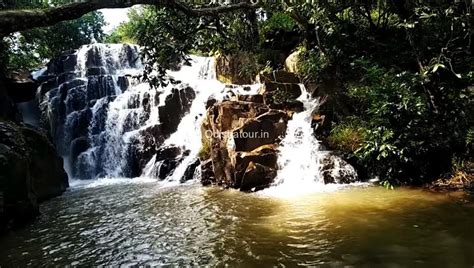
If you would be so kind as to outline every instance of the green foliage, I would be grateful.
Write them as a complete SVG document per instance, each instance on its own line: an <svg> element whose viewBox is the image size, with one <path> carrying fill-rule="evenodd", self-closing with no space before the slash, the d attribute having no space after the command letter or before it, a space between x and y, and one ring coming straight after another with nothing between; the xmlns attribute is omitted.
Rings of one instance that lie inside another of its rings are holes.
<svg viewBox="0 0 474 268"><path fill-rule="evenodd" d="M292 18L286 13L280 12L275 12L271 14L271 15L268 19L261 22L259 26L261 34L263 34L263 35L268 32L285 31L289 31L293 30L296 25L296 24Z"/></svg>
<svg viewBox="0 0 474 268"><path fill-rule="evenodd" d="M394 190L394 186L389 182L391 181L385 180L381 182L380 185L386 189L389 190Z"/></svg>
<svg viewBox="0 0 474 268"><path fill-rule="evenodd" d="M206 160L210 158L210 148L208 143L207 142L203 142L202 146L199 151L198 154L199 159L204 160Z"/></svg>
<svg viewBox="0 0 474 268"><path fill-rule="evenodd" d="M298 67L297 65L298 74L302 77L303 81L318 81L323 71L328 68L330 63L328 58L325 54L318 50L314 49L308 50L303 47L299 48L300 53L298 56Z"/></svg>
<svg viewBox="0 0 474 268"><path fill-rule="evenodd" d="M94 40L98 42L102 41L104 36L102 28L105 23L102 13L98 12L92 12L76 20L62 22L49 27L32 29L18 34L13 34L5 38L4 41L8 48L8 58L5 60L6 68L10 70L26 69L29 70L38 67L47 60L57 57L67 50L75 49L82 45L91 43Z"/></svg>
<svg viewBox="0 0 474 268"><path fill-rule="evenodd" d="M365 140L366 129L363 122L356 118L347 118L345 122L338 124L334 127L332 129L328 138L328 142L331 148L333 148L336 150L347 153L352 154L360 148Z"/></svg>
<svg viewBox="0 0 474 268"><path fill-rule="evenodd" d="M145 19L153 14L150 14L151 10L141 7L136 7L131 9L128 13L128 21L122 23L114 29L114 31L105 38L105 43L123 43L134 44L138 43L138 38L141 32L141 28L146 24Z"/></svg>
<svg viewBox="0 0 474 268"><path fill-rule="evenodd" d="M445 98L445 110L435 112L430 105L430 101L426 95L426 84L419 75L405 72L397 73L373 65L367 68L367 61L360 61L364 73L363 80L349 86L349 94L353 97L358 99L362 110L362 118L366 121L367 129L363 146L356 151L356 155L369 167L373 173L395 182L425 180L433 177L449 168L451 158L458 150L463 151L465 147L459 143L459 139L463 140L467 133L467 121L465 121L465 102L448 94Z"/></svg>

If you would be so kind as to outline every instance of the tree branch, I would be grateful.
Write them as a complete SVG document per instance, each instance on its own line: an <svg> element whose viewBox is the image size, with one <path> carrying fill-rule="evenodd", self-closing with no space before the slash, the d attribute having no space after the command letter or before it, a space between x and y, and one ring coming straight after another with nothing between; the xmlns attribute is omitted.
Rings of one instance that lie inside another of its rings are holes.
<svg viewBox="0 0 474 268"><path fill-rule="evenodd" d="M51 8L45 9L17 10L6 10L0 11L0 37L16 32L30 29L40 27L50 26L62 21L77 19L86 14L93 11L105 8L127 8L138 4L147 5L152 5L175 8L190 16L199 16L216 15L221 13L230 12L242 9L254 9L260 7L260 1L253 3L245 2L229 5L222 5L211 7L204 7L194 8L178 0L87 0L73 3Z"/></svg>

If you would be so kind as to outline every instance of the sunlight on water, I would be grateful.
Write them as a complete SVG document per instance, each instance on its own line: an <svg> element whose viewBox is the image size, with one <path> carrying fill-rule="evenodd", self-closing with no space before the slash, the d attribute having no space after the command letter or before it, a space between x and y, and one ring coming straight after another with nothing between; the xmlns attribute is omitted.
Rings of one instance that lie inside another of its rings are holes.
<svg viewBox="0 0 474 268"><path fill-rule="evenodd" d="M157 265L176 266L234 266L255 267L280 266L293 267L299 265L309 266L404 267L418 266L427 267L471 267L474 263L474 234L471 229L474 224L474 204L470 198L461 194L439 194L403 188L391 191L381 187L349 186L341 189L298 196L289 199L216 188L205 188L198 186L163 187L160 183L144 180L101 179L84 187L77 186L62 196L42 204L42 214L37 221L30 226L14 231L0 238L0 266L5 267L78 265L76 266L153 266Z"/></svg>

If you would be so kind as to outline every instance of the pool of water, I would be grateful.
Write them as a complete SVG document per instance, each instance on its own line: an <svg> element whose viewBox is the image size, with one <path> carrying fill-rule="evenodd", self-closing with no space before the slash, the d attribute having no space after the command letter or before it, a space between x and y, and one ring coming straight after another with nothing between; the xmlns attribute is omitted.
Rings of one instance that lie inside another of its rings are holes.
<svg viewBox="0 0 474 268"><path fill-rule="evenodd" d="M205 188L195 185L168 187L147 180L136 182L117 179L115 183L95 183L76 186L62 196L41 204L42 215L31 225L8 233L0 238L0 266L95 265L218 265L243 266L247 267L311 265L346 266L415 266L474 267L474 203L472 198L459 194L437 194L415 189L399 189L391 191L378 187L359 186L289 197L274 197L263 194L250 194L216 188Z"/></svg>

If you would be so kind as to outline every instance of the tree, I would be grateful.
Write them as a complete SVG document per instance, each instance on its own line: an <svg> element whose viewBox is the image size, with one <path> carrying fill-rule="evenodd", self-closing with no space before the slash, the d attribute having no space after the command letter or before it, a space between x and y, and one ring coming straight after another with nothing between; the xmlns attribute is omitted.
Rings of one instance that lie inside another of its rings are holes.
<svg viewBox="0 0 474 268"><path fill-rule="evenodd" d="M76 19L90 12L105 8L127 8L138 4L149 5L153 5L159 7L168 7L182 12L188 16L194 16L217 15L221 13L234 11L244 9L254 9L259 7L259 2L252 3L245 1L236 4L228 5L220 5L193 7L186 4L178 0L117 0L113 1L105 0L90 0L88 1L83 1L46 8L40 8L27 10L23 9L13 10L4 10L0 11L0 37L16 32L30 29L40 27L50 26L62 21Z"/></svg>

